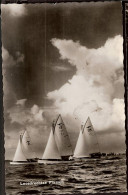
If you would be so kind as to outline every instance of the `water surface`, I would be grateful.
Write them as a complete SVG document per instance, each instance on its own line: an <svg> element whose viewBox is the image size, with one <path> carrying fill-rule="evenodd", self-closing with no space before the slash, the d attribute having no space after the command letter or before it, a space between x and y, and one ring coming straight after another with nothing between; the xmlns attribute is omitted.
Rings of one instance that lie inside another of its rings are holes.
<svg viewBox="0 0 128 195"><path fill-rule="evenodd" d="M47 194L74 194L99 193L123 192L126 192L126 162L125 155L120 155L116 156L103 157L100 159L85 159L81 161L71 161L68 163L48 165L41 164L31 165L11 165L7 161L5 165L6 169L5 173L6 175L6 195L20 195L25 194L29 195L32 194L36 195ZM28 186L27 181L29 184Z"/></svg>

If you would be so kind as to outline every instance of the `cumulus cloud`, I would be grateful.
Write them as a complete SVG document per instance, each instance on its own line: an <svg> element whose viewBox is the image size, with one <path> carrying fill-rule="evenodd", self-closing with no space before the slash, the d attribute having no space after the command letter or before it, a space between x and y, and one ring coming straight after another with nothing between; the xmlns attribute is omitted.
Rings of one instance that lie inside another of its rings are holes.
<svg viewBox="0 0 128 195"><path fill-rule="evenodd" d="M31 125L33 126L40 125L41 122L41 125L44 118L43 117L43 109L39 108L38 105L34 105L30 108L27 108L25 105L25 101L26 103L27 99L20 99L22 100L17 100L16 104L14 105L16 106L14 106L9 109L8 110L9 116L11 120L11 124L12 123L16 122L24 126L26 125L31 126Z"/></svg>
<svg viewBox="0 0 128 195"><path fill-rule="evenodd" d="M82 75L90 78L90 75L94 77L95 75L97 79L104 78L104 75L109 78L113 75L114 76L115 75L115 71L122 67L123 63L123 38L119 35L107 40L105 44L101 47L97 49L89 49L84 46L81 46L79 42L74 42L71 40L65 40L57 39L55 38L51 40L52 44L59 50L61 60L62 59L67 59L70 63L72 66L76 66L77 70L77 74L82 74Z"/></svg>
<svg viewBox="0 0 128 195"><path fill-rule="evenodd" d="M101 47L97 49L89 49L84 46L81 46L79 42L73 42L72 40L68 40L52 39L51 41L53 45L57 48L60 54L60 58L63 60L67 59L69 63L73 66L75 66L77 70L76 75L81 75L84 79L86 83L87 88L85 89L89 88L89 91L93 86L93 90L97 90L96 91L100 90L101 92L100 88L102 88L102 95L106 94L106 98L110 99L109 100L113 99L113 96L118 92L117 97L119 97L120 99L120 91L123 93L123 84L122 86L123 81L123 38L119 35L113 38L107 40L105 44ZM122 70L119 75L118 73L117 73L120 69ZM118 86L120 88L119 92L118 90ZM122 81L121 83L119 82ZM94 88L95 85L95 89Z"/></svg>
<svg viewBox="0 0 128 195"><path fill-rule="evenodd" d="M112 67L106 72L109 73L114 69L114 70L122 66L123 54L123 48L122 46L123 42L123 38L119 35L113 38L107 40L105 44L105 45L100 48L96 49L89 49L84 46L80 45L80 43L78 42L74 42L71 40L65 40L57 39L55 38L51 40L52 44L59 50L61 60L62 59L67 59L71 64L72 65L77 67L78 71L82 70L83 72L83 68L90 65L91 67L90 71L94 73L96 70L96 73L103 70L103 68L110 67L112 64ZM98 65L98 69L92 69L97 65ZM88 69L87 67L84 73L85 73L89 70ZM117 62L117 63L115 62L116 60Z"/></svg>
<svg viewBox="0 0 128 195"><path fill-rule="evenodd" d="M6 14L8 14L13 17L20 17L27 13L26 10L25 5L23 4L2 4L1 7L2 7L2 11L6 12Z"/></svg>
<svg viewBox="0 0 128 195"><path fill-rule="evenodd" d="M77 69L76 73L69 82L65 83L60 89L48 93L48 97L50 100L54 100L54 104L57 108L57 111L61 113L66 117L70 115L76 117L81 123L86 121L87 117L90 116L95 126L95 129L98 130L103 131L107 129L111 129L124 130L124 118L125 120L124 111L124 107L123 92L120 99L118 96L116 91L116 87L123 88L123 38L119 35L107 40L105 44L101 47L96 49L89 49L84 46L80 45L80 42L75 42L71 40L61 40L55 38L51 40L52 44L57 48L60 54L60 58L63 60L68 60L69 63ZM61 99L66 100L62 102Z"/></svg>

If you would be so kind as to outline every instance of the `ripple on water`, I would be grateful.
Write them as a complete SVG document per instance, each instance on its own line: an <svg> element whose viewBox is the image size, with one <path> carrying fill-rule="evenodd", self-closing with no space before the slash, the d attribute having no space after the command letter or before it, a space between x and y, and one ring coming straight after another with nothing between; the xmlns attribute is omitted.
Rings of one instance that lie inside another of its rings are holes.
<svg viewBox="0 0 128 195"><path fill-rule="evenodd" d="M101 193L110 192L126 192L126 162L125 157L122 156L119 160L118 158L114 159L109 157L104 157L104 159L88 159L81 161L73 162L68 164L46 165L24 165L12 166L8 163L6 163L6 194L8 195L37 194L65 194L65 193L74 194L98 193L103 192ZM35 182L40 181L62 181L62 183L57 185L53 184L44 184L36 186L35 185L31 186L20 186L20 181L27 182L32 180Z"/></svg>
<svg viewBox="0 0 128 195"><path fill-rule="evenodd" d="M47 179L50 178L46 175L42 174L40 175L38 174L34 175L36 174L31 174L27 175L29 174L24 174L24 176L22 177L29 179Z"/></svg>
<svg viewBox="0 0 128 195"><path fill-rule="evenodd" d="M35 195L40 193L40 191L36 190L26 190L18 193L19 195L22 194L28 194L26 195L34 194Z"/></svg>

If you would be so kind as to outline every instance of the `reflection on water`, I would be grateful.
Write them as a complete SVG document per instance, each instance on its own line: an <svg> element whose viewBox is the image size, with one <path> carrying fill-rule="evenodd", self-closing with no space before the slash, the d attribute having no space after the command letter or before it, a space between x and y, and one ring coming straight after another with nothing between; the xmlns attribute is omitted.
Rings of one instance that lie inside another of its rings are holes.
<svg viewBox="0 0 128 195"><path fill-rule="evenodd" d="M40 164L32 165L10 165L9 162L6 162L6 195L15 195L28 194L26 195L35 194L33 195L40 194L67 194L65 193L72 194L76 194L80 193L82 194L91 193L126 192L126 161L124 155L117 156L119 157L114 158L110 156L108 157L103 157L100 159L85 159L81 161L71 161L65 164L42 165L44 164L38 165ZM25 184L28 182L30 184Z"/></svg>

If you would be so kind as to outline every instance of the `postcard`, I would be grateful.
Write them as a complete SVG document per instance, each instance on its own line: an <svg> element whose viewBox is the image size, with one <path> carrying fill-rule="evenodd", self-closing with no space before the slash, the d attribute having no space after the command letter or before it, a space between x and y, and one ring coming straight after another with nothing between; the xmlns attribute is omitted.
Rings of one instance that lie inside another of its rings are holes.
<svg viewBox="0 0 128 195"><path fill-rule="evenodd" d="M127 8L127 4L123 4L125 9L122 13L122 3L119 1L114 1L92 2L72 2L23 4L10 3L1 5L2 53L3 95L4 116L5 180L5 189L6 195L37 194L86 194L127 192L126 175L126 147L125 102L124 96L125 92L126 48L127 47L125 43L127 34L123 29L123 24L126 25Z"/></svg>

